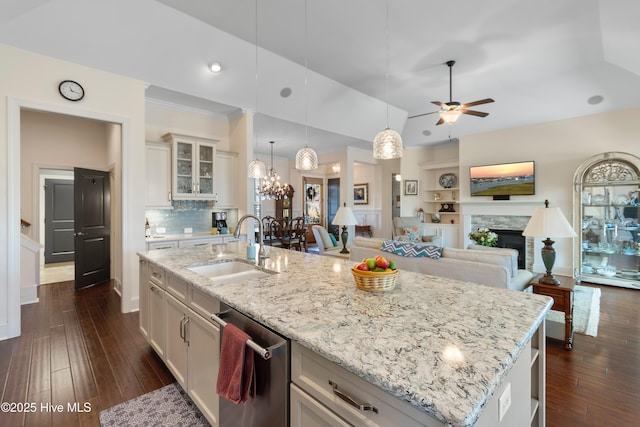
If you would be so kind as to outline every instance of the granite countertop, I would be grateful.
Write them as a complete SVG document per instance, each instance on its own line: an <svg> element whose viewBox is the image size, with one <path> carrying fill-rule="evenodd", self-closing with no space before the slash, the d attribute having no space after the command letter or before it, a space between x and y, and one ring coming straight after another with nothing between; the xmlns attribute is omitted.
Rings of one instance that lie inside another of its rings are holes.
<svg viewBox="0 0 640 427"><path fill-rule="evenodd" d="M474 425L486 402L497 388L552 306L552 299L544 296L489 287L400 270L396 289L384 293L371 293L357 289L350 271L355 261L267 247L268 255L264 267L280 273L245 282L214 285L206 278L183 268L188 265L232 258L246 259L246 242L235 242L204 247L141 252L141 257L161 266L240 311L430 415L454 426Z"/></svg>

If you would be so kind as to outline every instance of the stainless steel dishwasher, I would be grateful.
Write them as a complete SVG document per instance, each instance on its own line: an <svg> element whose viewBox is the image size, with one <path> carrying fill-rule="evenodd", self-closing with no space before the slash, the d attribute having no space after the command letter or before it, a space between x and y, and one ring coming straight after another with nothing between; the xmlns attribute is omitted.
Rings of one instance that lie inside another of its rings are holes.
<svg viewBox="0 0 640 427"><path fill-rule="evenodd" d="M247 351L256 351L254 356L256 380L256 395L255 400L250 399L245 403L235 404L220 396L219 411L219 427L287 427L289 423L290 341L225 304L221 302L220 307L221 312L210 316L223 327L228 323L233 324L250 336L251 340L247 342Z"/></svg>

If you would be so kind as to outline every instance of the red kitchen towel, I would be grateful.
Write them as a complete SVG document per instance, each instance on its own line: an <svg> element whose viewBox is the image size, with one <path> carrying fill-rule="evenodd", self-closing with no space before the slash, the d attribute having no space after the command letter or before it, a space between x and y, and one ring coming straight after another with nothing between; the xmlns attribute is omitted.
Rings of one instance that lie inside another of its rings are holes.
<svg viewBox="0 0 640 427"><path fill-rule="evenodd" d="M246 402L250 397L255 399L256 387L254 363L254 355L252 349L247 349L246 342L251 337L232 324L228 324L223 328L218 376L216 388L216 393L236 404L240 402Z"/></svg>

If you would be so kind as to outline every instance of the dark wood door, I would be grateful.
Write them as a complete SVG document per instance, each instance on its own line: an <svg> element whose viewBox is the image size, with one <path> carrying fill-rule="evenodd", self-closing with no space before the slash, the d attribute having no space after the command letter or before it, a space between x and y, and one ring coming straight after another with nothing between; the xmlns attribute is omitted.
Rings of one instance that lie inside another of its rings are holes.
<svg viewBox="0 0 640 427"><path fill-rule="evenodd" d="M75 243L75 288L78 289L104 282L110 280L110 189L109 172L75 168L74 175Z"/></svg>
<svg viewBox="0 0 640 427"><path fill-rule="evenodd" d="M67 179L45 179L45 250L44 254L45 260L45 264L61 262L74 261L74 181Z"/></svg>

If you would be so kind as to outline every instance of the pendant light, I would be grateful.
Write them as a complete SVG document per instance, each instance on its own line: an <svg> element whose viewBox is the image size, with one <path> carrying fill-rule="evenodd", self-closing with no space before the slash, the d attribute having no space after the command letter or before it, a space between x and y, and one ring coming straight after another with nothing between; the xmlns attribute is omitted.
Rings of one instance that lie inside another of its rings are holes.
<svg viewBox="0 0 640 427"><path fill-rule="evenodd" d="M393 159L402 157L403 153L403 144L401 136L394 130L389 128L389 2L387 0L386 5L386 98L387 108L386 112L387 122L387 127L376 135L373 144L373 154L375 159Z"/></svg>
<svg viewBox="0 0 640 427"><path fill-rule="evenodd" d="M295 166L297 170L313 170L318 168L318 158L317 153L306 145L308 142L308 84L307 45L308 32L307 27L307 0L305 0L305 48L304 46L305 54L305 78L304 82L305 88L305 147L299 150L296 155Z"/></svg>
<svg viewBox="0 0 640 427"><path fill-rule="evenodd" d="M257 141L256 118L258 107L258 33L258 0L255 0L255 58L256 70L255 79L256 83L255 92L255 109L253 115L254 148L254 152L257 148ZM257 153L254 153L256 157L255 160L251 161L248 166L248 179L261 179L267 177L267 169L265 164L257 158Z"/></svg>

